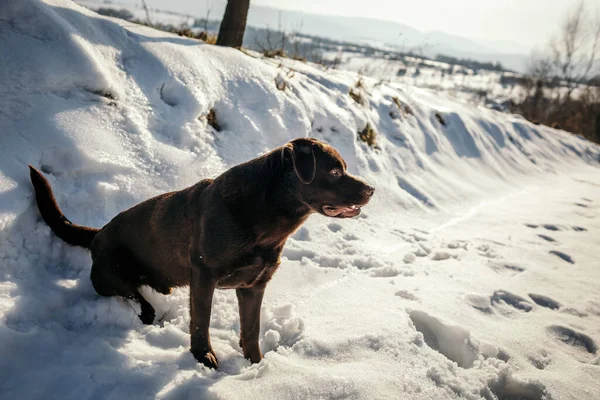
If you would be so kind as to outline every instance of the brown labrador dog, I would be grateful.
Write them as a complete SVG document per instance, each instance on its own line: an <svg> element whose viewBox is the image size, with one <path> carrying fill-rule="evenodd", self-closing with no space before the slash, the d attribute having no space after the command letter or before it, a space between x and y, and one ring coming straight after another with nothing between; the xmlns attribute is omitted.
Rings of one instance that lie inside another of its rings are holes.
<svg viewBox="0 0 600 400"><path fill-rule="evenodd" d="M140 302L142 323L153 323L155 310L139 293L140 285L148 285L160 293L169 294L173 287L190 285L191 351L196 359L208 367L217 368L217 358L210 344L209 331L212 298L215 289L236 289L241 324L240 343L244 356L255 363L263 359L258 342L261 304L265 287L280 264L280 255L287 238L313 213L339 218L356 217L374 193L374 188L346 172L346 164L338 152L330 146L314 139L300 138L257 158L231 168L215 179L206 179L186 189L163 194L145 201L119 214L101 229L97 229L75 225L64 216L57 205L48 182L39 171L30 166L30 173L40 214L57 236L68 243L89 248L92 256L91 280L97 293L103 296L120 296Z"/></svg>

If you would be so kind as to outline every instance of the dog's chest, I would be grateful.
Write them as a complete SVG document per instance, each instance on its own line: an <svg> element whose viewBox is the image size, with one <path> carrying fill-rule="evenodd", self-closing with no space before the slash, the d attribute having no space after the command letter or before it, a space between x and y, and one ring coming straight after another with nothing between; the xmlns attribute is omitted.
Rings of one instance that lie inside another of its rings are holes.
<svg viewBox="0 0 600 400"><path fill-rule="evenodd" d="M274 257L265 257L258 254L245 257L245 260L236 266L229 268L221 278L217 281L217 287L223 289L230 289L247 288L262 284L266 284L271 278L277 269L280 263L278 254Z"/></svg>

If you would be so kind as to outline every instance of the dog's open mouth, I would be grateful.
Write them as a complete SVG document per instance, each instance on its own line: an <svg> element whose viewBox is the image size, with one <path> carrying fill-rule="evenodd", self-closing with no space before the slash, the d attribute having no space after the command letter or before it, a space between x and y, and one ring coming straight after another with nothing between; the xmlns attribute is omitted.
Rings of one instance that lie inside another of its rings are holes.
<svg viewBox="0 0 600 400"><path fill-rule="evenodd" d="M328 216L332 217L347 218L356 216L361 213L361 206L355 205L339 207L330 206L326 204L323 208L323 212Z"/></svg>

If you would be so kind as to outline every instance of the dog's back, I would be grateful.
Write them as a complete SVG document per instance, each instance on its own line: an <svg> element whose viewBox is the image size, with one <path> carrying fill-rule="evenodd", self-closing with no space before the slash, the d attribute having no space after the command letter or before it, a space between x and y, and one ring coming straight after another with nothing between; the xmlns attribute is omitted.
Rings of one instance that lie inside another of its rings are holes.
<svg viewBox="0 0 600 400"><path fill-rule="evenodd" d="M213 179L206 179L184 190L163 194L147 200L119 214L99 232L90 246L93 260L98 254L109 252L121 255L125 251L127 260L143 275L148 277L147 281L141 283L149 285L162 292L165 285L170 287L187 285L189 280L189 263L190 242L194 236L195 222L201 215L201 195L211 183Z"/></svg>
<svg viewBox="0 0 600 400"><path fill-rule="evenodd" d="M138 275L144 277L143 284L147 284L162 292L167 291L169 287L187 285L189 280L189 257L190 241L193 234L194 220L200 217L200 199L203 192L212 183L212 179L206 179L188 188L175 192L165 193L147 200L120 213L101 229L77 225L68 220L61 211L55 199L49 182L38 170L30 165L30 177L35 190L37 204L42 217L56 235L69 244L89 248L94 260L109 259L120 268L122 272L133 277Z"/></svg>

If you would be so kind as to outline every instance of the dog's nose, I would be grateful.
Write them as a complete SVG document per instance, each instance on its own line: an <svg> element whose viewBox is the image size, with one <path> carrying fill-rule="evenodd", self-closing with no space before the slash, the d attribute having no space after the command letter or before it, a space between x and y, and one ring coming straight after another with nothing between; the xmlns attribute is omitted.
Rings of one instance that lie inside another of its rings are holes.
<svg viewBox="0 0 600 400"><path fill-rule="evenodd" d="M371 186L366 186L366 188L364 190L365 195L369 196L370 197L372 196L375 190L375 188Z"/></svg>

